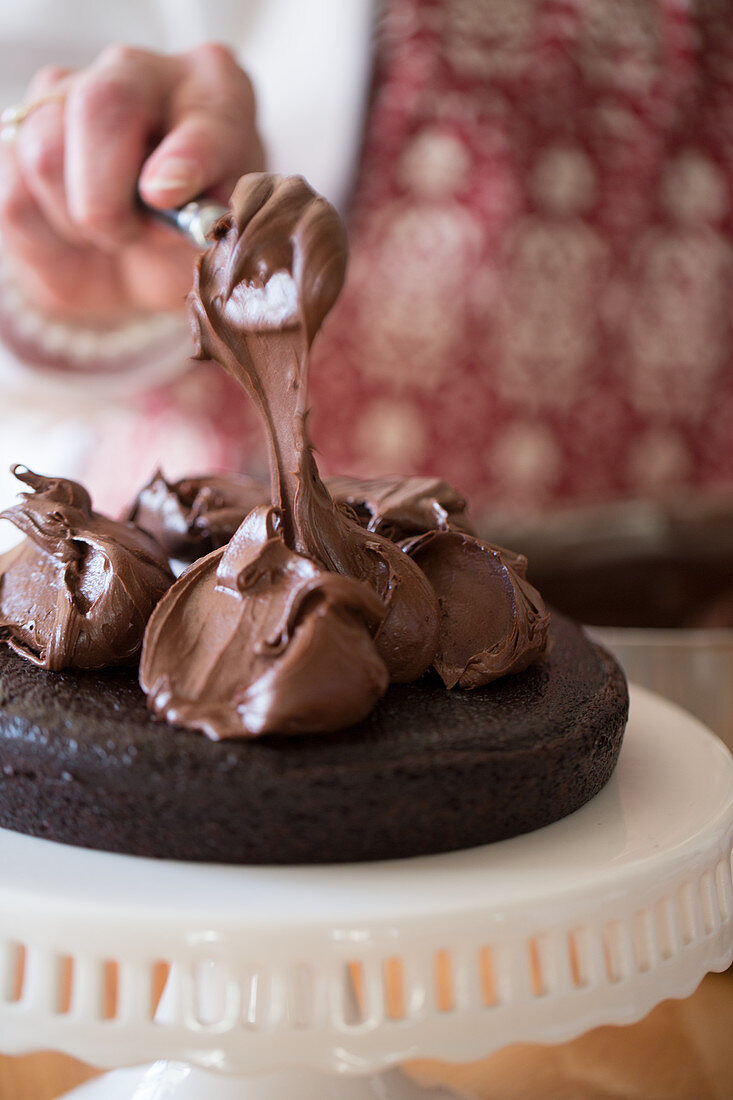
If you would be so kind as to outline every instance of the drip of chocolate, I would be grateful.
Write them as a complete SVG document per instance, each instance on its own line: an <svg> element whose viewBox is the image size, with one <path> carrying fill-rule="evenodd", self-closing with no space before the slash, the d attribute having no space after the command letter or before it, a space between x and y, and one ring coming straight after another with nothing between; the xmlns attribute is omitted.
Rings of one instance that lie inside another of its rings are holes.
<svg viewBox="0 0 733 1100"><path fill-rule="evenodd" d="M38 666L52 671L68 667L92 669L134 661L140 649L146 624L154 607L174 579L162 551L152 538L128 523L114 521L93 511L88 491L74 481L37 475L23 467L13 466L16 477L35 491L21 494L22 502L0 513L28 537L0 558L0 639Z"/></svg>
<svg viewBox="0 0 733 1100"><path fill-rule="evenodd" d="M251 175L240 181L232 198L232 212L217 225L217 242L198 262L190 303L197 358L216 360L244 386L262 416L269 448L272 510L248 516L219 562L216 553L185 573L150 622L139 677L153 710L216 737L274 732L331 730L363 718L391 679L410 680L422 674L432 661L438 642L438 601L425 575L391 542L368 532L333 502L319 476L306 430L306 371L310 344L343 282L346 253L343 229L335 211L300 180ZM291 622L285 610L297 606L299 615ZM312 594L316 576L319 599Z"/></svg>
<svg viewBox="0 0 733 1100"><path fill-rule="evenodd" d="M269 496L266 486L254 479L241 475L208 475L184 478L170 484L159 470L141 491L127 514L127 518L162 545L170 558L185 562L192 562L227 543L246 516L257 506L268 502Z"/></svg>
<svg viewBox="0 0 733 1100"><path fill-rule="evenodd" d="M346 256L345 234L335 211L300 179L253 175L241 179L232 197L232 211L216 225L214 245L199 259L189 304L197 358L216 361L239 381L257 407L266 430L271 476L271 504L251 512L225 550L216 551L184 573L150 618L139 677L154 712L217 737L340 729L361 719L389 682L415 680L433 663L447 685L478 686L506 673L519 671L545 652L548 618L539 595L525 582L524 559L473 538L464 513L465 502L446 484L435 479L385 479L375 482L336 482L333 489L346 502L338 505L319 475L306 429L306 377L310 345L343 282Z"/></svg>
<svg viewBox="0 0 733 1100"><path fill-rule="evenodd" d="M215 360L244 386L259 411L266 429L271 477L271 501L281 514L285 545L330 570L369 583L384 603L384 616L375 636L376 644L393 680L410 682L430 667L438 641L438 611L436 598L424 574L390 541L367 531L335 504L320 478L306 430L307 370L309 348L316 333L342 286L346 260L345 231L335 210L300 178L251 175L241 179L232 197L232 213L221 220L216 231L217 243L199 259L190 300L197 358Z"/></svg>

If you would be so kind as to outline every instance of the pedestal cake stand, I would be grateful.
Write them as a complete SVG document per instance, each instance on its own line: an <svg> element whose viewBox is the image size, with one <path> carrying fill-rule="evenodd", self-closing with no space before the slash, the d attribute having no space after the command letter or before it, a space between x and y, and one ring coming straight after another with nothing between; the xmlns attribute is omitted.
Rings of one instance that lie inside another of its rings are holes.
<svg viewBox="0 0 733 1100"><path fill-rule="evenodd" d="M55 1048L99 1067L139 1066L109 1074L69 1094L77 1100L231 1100L254 1097L282 1100L416 1096L422 1091L394 1067L413 1057L472 1060L515 1041L562 1042L600 1024L634 1022L664 998L689 996L708 970L722 970L733 961L733 761L723 744L683 711L635 688L630 722L616 774L600 794L573 816L534 833L474 850L404 861L321 867L235 867L158 862L67 847L0 831L0 1050L8 1054Z"/></svg>

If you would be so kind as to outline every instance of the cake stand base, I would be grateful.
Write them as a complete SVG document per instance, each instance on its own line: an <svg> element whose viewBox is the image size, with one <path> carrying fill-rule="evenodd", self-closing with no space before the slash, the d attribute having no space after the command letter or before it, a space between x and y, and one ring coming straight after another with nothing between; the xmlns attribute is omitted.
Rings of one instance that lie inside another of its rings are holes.
<svg viewBox="0 0 733 1100"><path fill-rule="evenodd" d="M456 1100L458 1094L440 1087L422 1087L408 1078L399 1070L391 1070L380 1074L358 1078L328 1075L297 1069L245 1079L227 1078L197 1070L180 1062L160 1061L144 1069L137 1068L115 1071L82 1086L65 1096L61 1100Z"/></svg>

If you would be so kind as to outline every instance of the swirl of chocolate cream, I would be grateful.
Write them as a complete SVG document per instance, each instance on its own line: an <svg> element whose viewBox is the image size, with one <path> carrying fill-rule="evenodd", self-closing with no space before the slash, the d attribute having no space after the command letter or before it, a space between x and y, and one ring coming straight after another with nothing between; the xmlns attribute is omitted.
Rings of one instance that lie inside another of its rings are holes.
<svg viewBox="0 0 733 1100"><path fill-rule="evenodd" d="M441 612L440 639L434 666L447 687L476 688L505 675L522 671L546 652L550 617L540 595L526 579L527 560L522 556L457 530L430 531L402 542L401 548L415 560L430 581L438 597Z"/></svg>
<svg viewBox="0 0 733 1100"><path fill-rule="evenodd" d="M353 510L359 522L369 531L380 534L392 541L399 542L409 537L432 530L458 529L473 534L473 527L465 513L467 501L444 479L429 477L385 477L374 479L358 479L346 476L335 476L326 479L327 488L337 503L346 504Z"/></svg>
<svg viewBox="0 0 733 1100"><path fill-rule="evenodd" d="M170 558L189 563L225 544L254 507L269 502L269 490L262 482L244 475L230 474L191 476L169 483L160 470L140 492L125 516L155 538L166 550ZM326 488L337 505L348 505L361 526L394 542L431 530L457 529L475 533L465 513L466 502L455 489L442 479L427 477L387 477L376 479L359 479L341 475L324 479Z"/></svg>
<svg viewBox="0 0 733 1100"><path fill-rule="evenodd" d="M174 579L158 543L129 523L117 522L93 511L88 491L74 481L37 475L23 467L14 466L11 471L35 492L21 494L22 502L0 513L28 537L0 558L0 640L41 668L56 670L68 667L94 669L133 661L140 650L147 621L156 603Z"/></svg>
<svg viewBox="0 0 733 1100"><path fill-rule="evenodd" d="M367 584L328 571L287 547L278 510L262 505L247 517L226 548L212 552L185 572L158 605L150 621L141 658L140 681L154 710L172 723L198 729L215 739L272 733L287 734L337 730L364 718L387 688L389 676L369 631L383 616L383 604Z"/></svg>
<svg viewBox="0 0 733 1100"><path fill-rule="evenodd" d="M170 484L159 469L151 480L140 492L126 517L162 545L170 558L183 562L192 562L227 543L243 520L257 506L269 501L269 492L263 483L243 475L207 475L184 478Z"/></svg>
<svg viewBox="0 0 733 1100"><path fill-rule="evenodd" d="M544 653L548 619L540 595L526 580L526 558L479 539L416 539L416 535L449 530L472 534L465 512L465 500L445 480L423 477L388 477L362 480L339 475L326 480L326 485L336 503L351 507L362 526L390 538L416 557L437 593L441 608L441 636L435 666L447 686L476 687L509 673L520 671ZM137 499L142 503L143 527L171 546L177 537L184 513L188 530L200 495L204 497L200 518L218 517L221 542L232 535L251 508L253 499L266 497L265 485L244 477L190 478L170 485L158 474ZM212 501L219 505L218 511L207 512Z"/></svg>
<svg viewBox="0 0 733 1100"><path fill-rule="evenodd" d="M284 545L331 571L368 582L383 602L384 615L374 637L393 681L417 679L431 664L438 641L438 608L434 592L421 570L390 541L363 529L350 514L336 506L318 473L305 425L308 352L314 337L342 287L346 261L346 234L335 210L300 178L254 175L242 177L231 198L232 209L214 228L215 243L199 260L189 301L197 358L215 360L241 383L258 408L266 430L271 474L271 501L281 514Z"/></svg>

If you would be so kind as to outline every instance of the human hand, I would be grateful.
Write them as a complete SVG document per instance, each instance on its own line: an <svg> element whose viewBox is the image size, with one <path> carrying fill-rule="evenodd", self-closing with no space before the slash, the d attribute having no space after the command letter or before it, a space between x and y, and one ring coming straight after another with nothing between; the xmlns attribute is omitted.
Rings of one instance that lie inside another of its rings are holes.
<svg viewBox="0 0 733 1100"><path fill-rule="evenodd" d="M255 105L251 82L225 47L208 43L174 57L123 46L108 47L86 70L43 69L30 84L25 102L46 99L21 122L14 141L0 147L0 232L5 256L23 293L38 309L62 319L109 322L135 311L171 310L182 304L191 285L193 249L171 230L142 215L136 204L138 191L148 205L158 208L179 206L203 193L226 203L238 177L261 167L262 149L255 125Z"/></svg>

